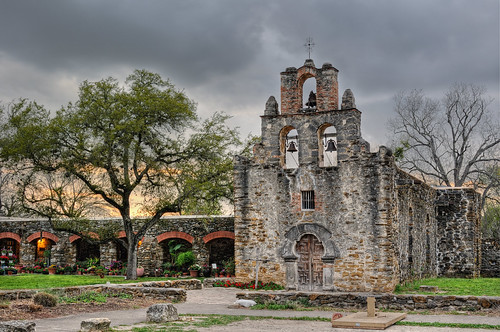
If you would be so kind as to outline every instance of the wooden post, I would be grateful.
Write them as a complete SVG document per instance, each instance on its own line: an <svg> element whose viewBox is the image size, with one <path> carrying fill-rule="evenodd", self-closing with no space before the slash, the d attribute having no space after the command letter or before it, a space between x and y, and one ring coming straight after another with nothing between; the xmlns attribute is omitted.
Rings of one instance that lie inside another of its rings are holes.
<svg viewBox="0 0 500 332"><path fill-rule="evenodd" d="M373 297L367 297L367 316L370 317L375 317L375 298Z"/></svg>

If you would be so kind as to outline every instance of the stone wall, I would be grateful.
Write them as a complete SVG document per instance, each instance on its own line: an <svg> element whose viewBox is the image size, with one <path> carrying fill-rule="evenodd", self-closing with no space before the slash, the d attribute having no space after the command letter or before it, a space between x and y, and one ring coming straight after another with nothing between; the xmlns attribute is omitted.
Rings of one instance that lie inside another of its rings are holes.
<svg viewBox="0 0 500 332"><path fill-rule="evenodd" d="M436 190L428 185L406 173L398 169L396 175L396 179L394 207L396 217L393 224L395 247L397 254L400 270L400 282L428 276L432 277L437 275L437 257L436 250L437 242L436 238L437 226L435 215L435 208L433 204L428 204L436 200Z"/></svg>
<svg viewBox="0 0 500 332"><path fill-rule="evenodd" d="M438 273L443 276L460 277L476 277L480 275L481 253L481 238L479 204L480 194L469 188L444 188L438 190L436 203L437 207L437 230L438 242L437 246L438 262Z"/></svg>
<svg viewBox="0 0 500 332"><path fill-rule="evenodd" d="M215 216L177 216L162 218L159 223L148 230L138 250L138 264L143 266L147 274L154 274L156 269L160 268L164 258L164 250L162 243L171 239L187 238L192 245L192 249L201 265L210 263L210 245L219 239L227 241L234 241L234 222L233 217ZM67 232L54 231L47 219L12 218L0 218L0 238L13 238L20 239L19 254L21 264L30 265L34 264L37 245L40 235L45 240L51 243L51 264L59 265L76 264L76 243L73 235ZM99 244L101 264L108 266L117 259L118 243L112 240L111 242ZM97 223L114 223L121 224L121 219L102 219ZM228 248L227 257L233 257L233 248Z"/></svg>
<svg viewBox="0 0 500 332"><path fill-rule="evenodd" d="M178 286L188 286L181 288L172 288L170 283L166 282L153 285L127 284L117 285L98 285L80 286L61 288L52 288L50 292L62 296L76 296L86 292L95 292L107 294L128 294L134 297L147 297L164 300L171 302L185 302L187 294L185 289L201 289L201 282L196 279L197 283L193 282L183 284L177 283ZM4 290L0 292L0 301L8 301L33 298L41 290Z"/></svg>
<svg viewBox="0 0 500 332"><path fill-rule="evenodd" d="M253 292L239 293L236 295L238 299L246 299L253 300L259 304L270 303L280 304L295 303L306 304L310 306L349 309L365 309L367 296L373 296L376 300L376 308L383 309L412 311L417 310L462 311L483 312L496 311L500 310L500 297L479 296L425 295L406 295L384 294L352 293L320 293L288 292L267 292Z"/></svg>
<svg viewBox="0 0 500 332"><path fill-rule="evenodd" d="M483 239L481 246L481 277L493 277L500 278L500 242L491 239L485 240Z"/></svg>

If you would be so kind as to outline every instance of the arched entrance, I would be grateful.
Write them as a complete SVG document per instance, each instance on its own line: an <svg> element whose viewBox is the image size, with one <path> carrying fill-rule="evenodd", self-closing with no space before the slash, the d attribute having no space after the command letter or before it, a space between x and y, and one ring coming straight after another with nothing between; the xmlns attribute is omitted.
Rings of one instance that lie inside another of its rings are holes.
<svg viewBox="0 0 500 332"><path fill-rule="evenodd" d="M90 258L99 258L100 260L100 246L96 244L90 243L80 238L74 241L73 244L75 246L76 252L76 260L77 262L84 261Z"/></svg>
<svg viewBox="0 0 500 332"><path fill-rule="evenodd" d="M323 263L321 258L324 253L324 247L318 238L311 234L306 234L296 243L296 251L299 257L297 262L298 284L298 290L309 291L322 290L323 284Z"/></svg>
<svg viewBox="0 0 500 332"><path fill-rule="evenodd" d="M209 264L211 265L215 263L219 267L223 266L223 262L227 261L234 258L234 240L229 238L216 238L207 243L209 251Z"/></svg>
<svg viewBox="0 0 500 332"><path fill-rule="evenodd" d="M14 260L19 259L20 251L20 236L14 233L6 232L2 232L4 233L0 233L0 247L2 256L6 256L10 259L13 258Z"/></svg>
<svg viewBox="0 0 500 332"><path fill-rule="evenodd" d="M165 263L169 263L173 266L175 266L175 262L177 257L180 253L192 250L192 244L188 241L184 239L178 238L170 238L160 242L162 249L163 255L162 262L166 267Z"/></svg>
<svg viewBox="0 0 500 332"><path fill-rule="evenodd" d="M284 244L281 250L282 258L284 259L286 268L286 288L306 291L315 290L329 291L334 290L334 261L339 255L339 251L332 238L332 234L328 229L321 225L312 223L302 223L290 228L285 234Z"/></svg>

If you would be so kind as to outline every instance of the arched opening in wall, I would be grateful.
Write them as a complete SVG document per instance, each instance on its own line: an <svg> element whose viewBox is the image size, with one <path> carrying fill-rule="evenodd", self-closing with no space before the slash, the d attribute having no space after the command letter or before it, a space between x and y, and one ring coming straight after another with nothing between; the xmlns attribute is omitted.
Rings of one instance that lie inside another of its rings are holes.
<svg viewBox="0 0 500 332"><path fill-rule="evenodd" d="M207 245L209 252L209 263L211 267L213 263L216 264L217 268L224 267L224 262L228 262L229 260L234 259L234 240L229 238L217 238L208 242Z"/></svg>
<svg viewBox="0 0 500 332"><path fill-rule="evenodd" d="M316 109L316 90L317 83L315 78L311 76L306 79L302 85L302 89L301 93L302 97L302 102L303 108L308 109Z"/></svg>
<svg viewBox="0 0 500 332"><path fill-rule="evenodd" d="M413 262L413 217L413 211L411 207L409 209L409 214L408 233L408 262L411 269L411 266Z"/></svg>
<svg viewBox="0 0 500 332"><path fill-rule="evenodd" d="M319 127L318 132L318 149L319 167L330 167L337 166L338 162L338 158L337 157L338 153L337 142L337 135L336 128L332 124L326 123Z"/></svg>
<svg viewBox="0 0 500 332"><path fill-rule="evenodd" d="M296 129L290 126L287 126L282 129L280 133L280 148L282 160L282 167L289 169L293 169L299 167L299 144L298 133Z"/></svg>
<svg viewBox="0 0 500 332"><path fill-rule="evenodd" d="M184 239L178 238L170 238L160 242L160 244L163 253L162 258L162 268L165 270L171 270L169 271L179 270L180 267L176 265L176 261L179 254L192 250L192 244L188 241Z"/></svg>
<svg viewBox="0 0 500 332"><path fill-rule="evenodd" d="M298 290L307 291L321 290L323 285L323 263L321 259L324 253L324 247L320 240L315 236L311 234L305 234L297 243L295 249L299 257L297 263Z"/></svg>
<svg viewBox="0 0 500 332"><path fill-rule="evenodd" d="M75 246L76 256L76 260L77 262L81 262L86 260L90 258L99 258L100 260L100 246L96 244L90 243L80 238L74 241L73 244Z"/></svg>
<svg viewBox="0 0 500 332"><path fill-rule="evenodd" d="M11 238L2 238L0 241L1 256L4 257L1 261L5 261L4 264L7 265L8 261L13 260L11 261L16 261L19 259L20 255L20 244L15 240ZM7 257L7 259L4 258Z"/></svg>
<svg viewBox="0 0 500 332"><path fill-rule="evenodd" d="M51 261L51 251L52 247L55 243L51 240L47 238L43 237L40 238L31 242L34 245L35 249L35 261L39 263L44 263L48 265Z"/></svg>
<svg viewBox="0 0 500 332"><path fill-rule="evenodd" d="M127 245L128 247L128 242L126 238L122 238L122 239L114 241L114 242L116 249L116 261L121 261L119 262L126 263L128 260L128 252Z"/></svg>

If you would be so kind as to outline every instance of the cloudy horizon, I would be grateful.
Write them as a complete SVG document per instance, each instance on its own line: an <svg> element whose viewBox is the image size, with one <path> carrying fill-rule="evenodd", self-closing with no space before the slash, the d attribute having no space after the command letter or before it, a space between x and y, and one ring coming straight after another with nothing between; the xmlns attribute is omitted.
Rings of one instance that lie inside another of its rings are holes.
<svg viewBox="0 0 500 332"><path fill-rule="evenodd" d="M111 76L122 82L135 69L146 69L160 74L164 79L168 79L197 103L199 116L206 118L216 111L222 111L232 116L231 125L240 127L242 138L249 134L260 135L260 118L269 95L274 95L280 104L280 72L289 67L301 67L308 56L304 43L311 36L315 44L311 57L318 68L327 61L339 70L339 95L348 87L353 91L358 109L362 112L362 135L373 145L387 144L386 121L392 116L393 96L402 89L422 89L429 96L438 98L457 81L485 86L489 96L495 100L490 105L496 112L499 108L500 44L500 6L497 0L468 1L464 0L422 1L396 0L280 1L158 1L68 1L64 0L30 1L4 2L0 14L0 102L4 105L20 97L35 100L53 111L77 99L78 85L85 80L94 81Z"/></svg>

